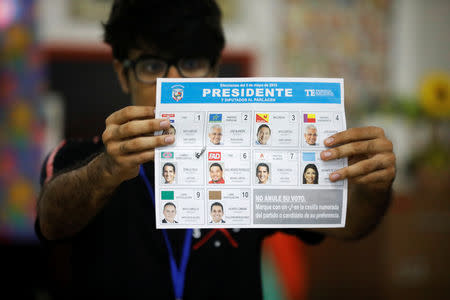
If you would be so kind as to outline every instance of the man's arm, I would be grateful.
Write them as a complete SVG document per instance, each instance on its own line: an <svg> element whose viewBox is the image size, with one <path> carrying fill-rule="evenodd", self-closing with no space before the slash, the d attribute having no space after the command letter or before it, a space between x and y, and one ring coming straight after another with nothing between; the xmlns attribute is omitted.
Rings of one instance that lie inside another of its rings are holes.
<svg viewBox="0 0 450 300"><path fill-rule="evenodd" d="M329 160L348 157L350 165L330 174L330 181L349 179L349 188L346 224L345 228L327 229L314 230L339 238L350 239L361 238L375 228L384 215L389 205L392 194L392 184L396 174L395 158L392 142L386 138L383 129L376 127L366 127L362 128L352 128L334 135L325 140L325 145L331 148L322 152L320 157L324 160Z"/></svg>
<svg viewBox="0 0 450 300"><path fill-rule="evenodd" d="M106 165L105 153L101 153L84 166L65 173L60 174L44 185L42 189L38 200L37 211L41 231L44 237L50 240L59 239L71 236L78 232L88 224L91 219L95 216L104 205L109 197L120 183L114 182L114 178L106 172L105 163Z"/></svg>
<svg viewBox="0 0 450 300"><path fill-rule="evenodd" d="M154 107L143 107L129 106L114 113L106 119L106 128L102 136L103 141L106 150L90 161L87 165L65 173L60 174L44 185L38 200L37 211L41 231L44 237L50 240L65 238L72 236L84 228L104 206L110 196L121 183L138 175L140 165L154 159L154 148L173 143L175 137L166 135L158 136L153 136L153 132L167 128L171 124L165 119L154 119Z"/></svg>

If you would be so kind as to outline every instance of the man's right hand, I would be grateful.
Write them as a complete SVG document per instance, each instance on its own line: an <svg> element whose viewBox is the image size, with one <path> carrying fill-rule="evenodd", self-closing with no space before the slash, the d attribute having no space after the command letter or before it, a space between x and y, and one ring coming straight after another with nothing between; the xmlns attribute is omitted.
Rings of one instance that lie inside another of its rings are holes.
<svg viewBox="0 0 450 300"><path fill-rule="evenodd" d="M82 230L103 207L116 188L124 181L136 177L139 172L139 165L154 159L154 148L174 143L174 137L166 135L154 136L154 132L171 127L168 119L154 119L154 107L146 106L129 106L111 114L106 120L106 128L102 136L106 151L93 158L87 165L57 175L44 185L37 204L39 223L43 236L50 240L65 238L72 236Z"/></svg>
<svg viewBox="0 0 450 300"><path fill-rule="evenodd" d="M121 182L138 176L140 165L154 159L154 149L157 147L172 144L174 141L174 135L166 135L154 136L154 132L166 129L170 127L170 123L168 119L154 119L154 106L129 106L111 114L106 120L106 127L102 135L102 139L105 146L106 171L115 179Z"/></svg>

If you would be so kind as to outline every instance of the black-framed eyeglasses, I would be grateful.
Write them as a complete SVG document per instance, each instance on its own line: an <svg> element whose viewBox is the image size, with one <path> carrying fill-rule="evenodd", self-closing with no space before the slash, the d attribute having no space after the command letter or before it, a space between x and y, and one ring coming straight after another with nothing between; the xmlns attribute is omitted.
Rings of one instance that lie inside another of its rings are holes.
<svg viewBox="0 0 450 300"><path fill-rule="evenodd" d="M191 78L205 77L212 71L212 63L210 59L202 57L196 58L165 59L157 56L145 55L146 56L141 56L134 60L130 60L128 59L124 60L123 65L126 70L130 68L132 69L136 78L139 82L151 84L156 82L157 77L166 77L171 65L175 66L181 76Z"/></svg>

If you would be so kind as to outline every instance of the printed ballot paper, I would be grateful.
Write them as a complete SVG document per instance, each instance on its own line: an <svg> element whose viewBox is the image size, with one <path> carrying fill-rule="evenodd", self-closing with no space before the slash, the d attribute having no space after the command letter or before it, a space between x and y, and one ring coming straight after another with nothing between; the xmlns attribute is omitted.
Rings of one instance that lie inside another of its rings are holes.
<svg viewBox="0 0 450 300"><path fill-rule="evenodd" d="M347 166L347 160L321 161L320 152L326 148L323 143L324 139L338 132L346 129L343 79L313 78L230 78L168 79L164 78L157 81L156 117L170 119L171 128L163 134L175 134L174 145L157 148L155 152L155 201L157 228L235 228L310 228L345 227L347 200L347 181L330 182L329 173Z"/></svg>

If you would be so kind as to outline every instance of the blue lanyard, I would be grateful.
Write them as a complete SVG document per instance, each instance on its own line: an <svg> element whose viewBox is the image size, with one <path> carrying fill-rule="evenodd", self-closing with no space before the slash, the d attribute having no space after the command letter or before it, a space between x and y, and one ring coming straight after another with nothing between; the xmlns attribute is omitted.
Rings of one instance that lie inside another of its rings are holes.
<svg viewBox="0 0 450 300"><path fill-rule="evenodd" d="M166 230L162 229L163 234L166 245L169 255L172 282L176 299L182 299L184 287L187 264L189 259L191 246L192 236L192 229L187 229L185 235L182 254L179 269L177 266L172 247ZM155 198L153 189L148 178L145 173L143 166L141 164L139 173L145 184L152 199L153 204L155 207Z"/></svg>

